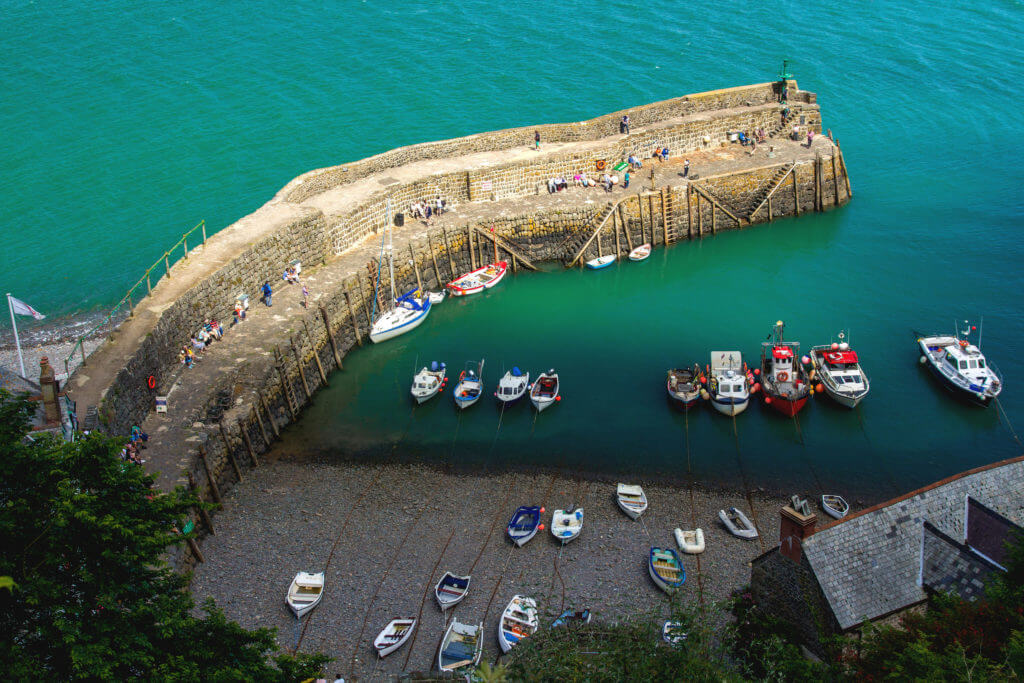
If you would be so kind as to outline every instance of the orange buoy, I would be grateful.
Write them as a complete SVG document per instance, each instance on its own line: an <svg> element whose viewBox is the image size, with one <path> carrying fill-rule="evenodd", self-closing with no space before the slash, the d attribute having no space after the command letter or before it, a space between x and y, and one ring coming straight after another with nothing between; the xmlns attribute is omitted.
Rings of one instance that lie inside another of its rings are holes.
<svg viewBox="0 0 1024 683"><path fill-rule="evenodd" d="M771 397L766 395L765 398L765 403L767 404L771 404L772 400Z"/></svg>
<svg viewBox="0 0 1024 683"><path fill-rule="evenodd" d="M755 376L759 376L761 373L761 372L760 368L755 368L753 372L754 372Z"/></svg>
<svg viewBox="0 0 1024 683"><path fill-rule="evenodd" d="M544 524L540 524L538 528L542 531L545 530L545 526Z"/></svg>
<svg viewBox="0 0 1024 683"><path fill-rule="evenodd" d="M562 399L561 395L555 398L556 402L560 402Z"/></svg>
<svg viewBox="0 0 1024 683"><path fill-rule="evenodd" d="M839 348L839 344L835 342L834 341L831 345L831 350L838 350Z"/></svg>
<svg viewBox="0 0 1024 683"><path fill-rule="evenodd" d="M542 506L540 509L540 513L542 513L542 514L546 512L545 507Z"/></svg>

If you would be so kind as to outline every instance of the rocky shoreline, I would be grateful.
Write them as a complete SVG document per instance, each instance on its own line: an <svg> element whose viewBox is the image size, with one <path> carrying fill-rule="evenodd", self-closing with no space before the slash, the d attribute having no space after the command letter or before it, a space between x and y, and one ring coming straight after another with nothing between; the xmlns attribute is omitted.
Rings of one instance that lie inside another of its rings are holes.
<svg viewBox="0 0 1024 683"><path fill-rule="evenodd" d="M640 613L668 613L668 599L647 577L647 555L650 545L674 546L673 529L703 527L708 549L701 556L683 556L688 575L681 598L685 603L709 605L749 582L749 561L777 543L782 496L706 490L695 485L676 486L640 480L651 503L641 522L633 522L616 507L613 483L575 475L512 471L458 475L421 465L343 463L327 464L278 457L251 471L224 496L225 508L214 516L215 533L201 543L206 562L196 566L192 586L197 601L212 596L228 615L246 627L276 626L281 647L323 651L336 659L329 668L350 677L386 677L405 671L431 671L446 621L431 595L433 586L446 569L473 575L469 596L448 614L465 622L485 622L485 657L492 661L498 656L495 626L506 603L516 593L535 597L547 623L563 608L591 608L596 620L615 621ZM503 531L516 506L531 504L546 506L545 524L553 510L575 503L586 510L582 536L563 548L546 529L521 549L513 546ZM286 608L284 597L291 578L298 571L327 571L325 599L300 625ZM385 660L379 662L370 644L379 631L391 618L421 614L418 636ZM762 538L748 542L728 535L716 517L720 508L736 506L749 512L751 502Z"/></svg>

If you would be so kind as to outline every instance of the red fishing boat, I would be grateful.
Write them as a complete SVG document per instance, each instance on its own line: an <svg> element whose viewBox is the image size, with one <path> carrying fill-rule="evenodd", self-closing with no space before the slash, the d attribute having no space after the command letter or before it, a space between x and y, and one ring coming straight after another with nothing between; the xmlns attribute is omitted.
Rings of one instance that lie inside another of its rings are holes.
<svg viewBox="0 0 1024 683"><path fill-rule="evenodd" d="M462 276L445 285L452 296L464 296L480 292L486 289L490 289L501 281L507 272L508 266L507 262L501 261L484 266Z"/></svg>
<svg viewBox="0 0 1024 683"><path fill-rule="evenodd" d="M783 341L784 323L778 320L768 341L762 343L761 375L760 381L763 392L765 403L787 417L794 417L806 404L811 389L806 372L799 362L799 343Z"/></svg>

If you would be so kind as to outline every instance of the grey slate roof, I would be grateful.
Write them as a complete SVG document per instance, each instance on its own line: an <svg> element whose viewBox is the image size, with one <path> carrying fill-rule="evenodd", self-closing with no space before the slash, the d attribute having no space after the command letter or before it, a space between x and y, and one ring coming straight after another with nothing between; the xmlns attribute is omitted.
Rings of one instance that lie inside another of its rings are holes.
<svg viewBox="0 0 1024 683"><path fill-rule="evenodd" d="M1002 567L1007 563L1007 543L1012 541L1014 536L1020 536L1023 530L1017 525L972 498L968 498L967 505L968 513L966 535L966 543L977 552Z"/></svg>
<svg viewBox="0 0 1024 683"><path fill-rule="evenodd" d="M925 521L921 533L921 573L922 585L934 591L955 594L966 600L972 600L983 594L985 582L990 574L999 570L991 563L986 561L972 551L964 544L960 543L939 531L929 523Z"/></svg>
<svg viewBox="0 0 1024 683"><path fill-rule="evenodd" d="M879 617L925 600L926 594L918 582L920 572L922 525L926 520L952 539L963 539L965 506L967 494L1018 525L1024 521L1024 457L985 468L970 471L869 510L822 529L804 541L803 551L842 629L852 628L865 620Z"/></svg>

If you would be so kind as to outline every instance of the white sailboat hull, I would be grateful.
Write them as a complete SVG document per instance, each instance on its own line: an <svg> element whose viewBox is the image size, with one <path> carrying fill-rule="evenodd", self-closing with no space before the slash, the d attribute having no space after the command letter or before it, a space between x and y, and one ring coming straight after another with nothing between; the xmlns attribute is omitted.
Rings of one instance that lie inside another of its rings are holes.
<svg viewBox="0 0 1024 683"><path fill-rule="evenodd" d="M409 309L393 309L382 316L372 327L370 335L371 342L378 343L391 339L414 329L422 323L429 313L431 306L427 305L422 311L410 311L411 315L392 315L398 312L404 312Z"/></svg>

